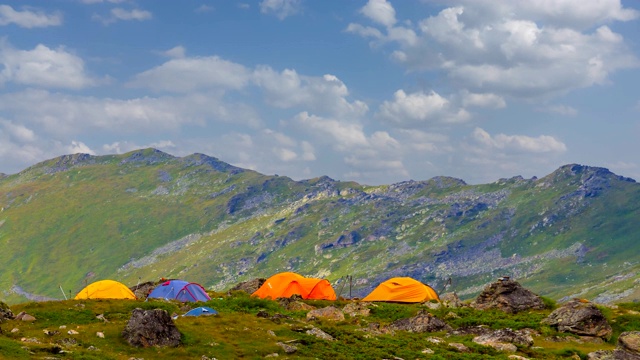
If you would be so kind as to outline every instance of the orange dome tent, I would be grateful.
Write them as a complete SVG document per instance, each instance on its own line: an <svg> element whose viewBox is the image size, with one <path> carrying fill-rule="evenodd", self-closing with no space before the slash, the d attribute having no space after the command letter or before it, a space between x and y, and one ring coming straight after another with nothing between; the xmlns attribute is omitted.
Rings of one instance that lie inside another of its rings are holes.
<svg viewBox="0 0 640 360"><path fill-rule="evenodd" d="M121 283L113 280L101 280L88 285L77 294L74 299L78 300L83 299L136 299L136 297L131 290Z"/></svg>
<svg viewBox="0 0 640 360"><path fill-rule="evenodd" d="M336 296L335 292L330 283L326 279L306 278L296 273L288 272L285 272L274 275L266 280L264 284L251 295L263 298L270 298L275 299L281 297L289 297L295 294L300 295L304 299L329 300L335 300Z"/></svg>
<svg viewBox="0 0 640 360"><path fill-rule="evenodd" d="M410 277L395 277L397 278L392 278L382 283L377 287L361 301L378 301L399 302L414 303L423 302L431 300L439 300L437 293L430 287Z"/></svg>

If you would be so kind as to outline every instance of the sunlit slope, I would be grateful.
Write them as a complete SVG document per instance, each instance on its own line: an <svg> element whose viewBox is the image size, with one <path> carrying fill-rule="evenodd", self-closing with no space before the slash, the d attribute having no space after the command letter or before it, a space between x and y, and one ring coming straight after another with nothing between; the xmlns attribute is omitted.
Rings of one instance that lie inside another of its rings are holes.
<svg viewBox="0 0 640 360"><path fill-rule="evenodd" d="M638 275L640 195L639 184L601 168L567 165L540 179L510 178L483 185L468 185L462 180L445 177L380 186L367 186L323 177L297 182L282 176L268 176L231 166L219 160L199 154L178 158L150 148L118 156L75 155L58 158L34 166L21 173L0 178L0 237L0 287L6 300L21 301L14 284L26 293L61 298L59 284L66 292L79 290L87 282L111 277L129 284L164 277L186 278L222 292L240 281L288 270L329 279L343 295L349 295L349 288L337 282L344 275L353 275L352 296L363 296L382 281L394 276L412 276L440 290L451 277L449 288L468 298L499 276L510 275L541 294L559 299L571 295L606 301L640 299L634 288Z"/></svg>

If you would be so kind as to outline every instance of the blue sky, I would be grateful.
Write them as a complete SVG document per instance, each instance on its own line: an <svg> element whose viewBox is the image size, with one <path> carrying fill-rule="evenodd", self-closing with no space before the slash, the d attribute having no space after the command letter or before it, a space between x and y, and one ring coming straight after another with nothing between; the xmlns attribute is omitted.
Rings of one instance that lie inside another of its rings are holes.
<svg viewBox="0 0 640 360"><path fill-rule="evenodd" d="M441 175L457 177L476 185L514 176L543 176L568 163L607 167L617 174L640 179L640 2L611 0L502 1L484 0L320 0L205 1L77 0L17 1L0 2L0 172L11 174L51 157L80 152L103 156L151 146L177 156L201 152L235 165L268 174L285 175L297 180L326 175L339 180L352 180L366 184L382 184L410 180L422 180Z"/></svg>

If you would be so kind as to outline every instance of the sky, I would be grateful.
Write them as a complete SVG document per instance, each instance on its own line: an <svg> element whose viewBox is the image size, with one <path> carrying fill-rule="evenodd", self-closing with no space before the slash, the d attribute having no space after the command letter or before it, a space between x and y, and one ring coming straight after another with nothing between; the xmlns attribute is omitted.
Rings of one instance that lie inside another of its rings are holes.
<svg viewBox="0 0 640 360"><path fill-rule="evenodd" d="M11 175L39 162L64 154L85 153L96 155L119 154L149 146L179 157L199 152L240 167L301 180L326 175L334 179L377 185L449 175L477 185L515 176L542 177L569 163L606 167L616 174L640 179L640 2L629 0L321 0L262 0L258 1L206 0L159 1L155 0L0 0L0 172Z"/></svg>

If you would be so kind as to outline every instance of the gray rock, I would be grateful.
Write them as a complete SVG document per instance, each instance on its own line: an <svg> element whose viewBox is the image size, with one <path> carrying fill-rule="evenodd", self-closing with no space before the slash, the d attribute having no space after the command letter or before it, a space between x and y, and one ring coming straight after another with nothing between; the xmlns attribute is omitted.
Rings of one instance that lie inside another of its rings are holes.
<svg viewBox="0 0 640 360"><path fill-rule="evenodd" d="M252 294L256 291L263 285L266 280L267 279L261 278L254 278L254 279L247 281L239 283L230 289L229 292L234 291L243 291L247 293Z"/></svg>
<svg viewBox="0 0 640 360"><path fill-rule="evenodd" d="M306 331L306 334L315 336L316 337L320 339L331 341L335 340L334 339L333 337L322 330L318 328L314 327L311 329Z"/></svg>
<svg viewBox="0 0 640 360"><path fill-rule="evenodd" d="M132 311L132 315L122 333L122 335L130 345L138 347L165 346L175 347L181 344L181 335L170 316L166 311L161 309L147 310L137 308Z"/></svg>
<svg viewBox="0 0 640 360"><path fill-rule="evenodd" d="M590 353L586 356L588 360L636 360L640 359L638 355L633 354L617 349L612 351L610 350L601 350Z"/></svg>
<svg viewBox="0 0 640 360"><path fill-rule="evenodd" d="M618 338L617 348L624 351L634 354L638 355L640 358L640 331L631 331L627 332L622 332Z"/></svg>
<svg viewBox="0 0 640 360"><path fill-rule="evenodd" d="M0 323L1 323L6 320L11 320L15 318L15 317L8 305L3 302L0 301Z"/></svg>
<svg viewBox="0 0 640 360"><path fill-rule="evenodd" d="M507 328L494 331L478 336L473 339L473 342L483 345L492 347L500 351L513 352L517 351L516 345L519 345L529 347L533 344L533 338L528 334Z"/></svg>
<svg viewBox="0 0 640 360"><path fill-rule="evenodd" d="M545 309L544 303L540 297L529 290L521 286L518 282L507 279L503 279L488 285L478 296L470 306L482 310L494 308L499 309L507 313L515 313L532 309Z"/></svg>
<svg viewBox="0 0 640 360"><path fill-rule="evenodd" d="M464 305L455 292L449 292L451 293L446 293L439 297L441 302L443 306L450 308L458 308L464 306Z"/></svg>
<svg viewBox="0 0 640 360"><path fill-rule="evenodd" d="M541 323L557 327L558 331L570 333L585 336L594 336L609 339L612 334L612 329L601 311L591 302L584 300L575 299L564 304L559 308L555 310L546 318Z"/></svg>
<svg viewBox="0 0 640 360"><path fill-rule="evenodd" d="M312 310L307 313L307 320L323 319L337 321L341 321L345 320L344 313L339 309L332 306L328 306L328 307Z"/></svg>
<svg viewBox="0 0 640 360"><path fill-rule="evenodd" d="M452 330L450 326L440 319L429 313L422 313L415 316L416 317L402 319L395 321L388 326L388 330L401 330L418 333L423 332L427 332L448 331Z"/></svg>
<svg viewBox="0 0 640 360"><path fill-rule="evenodd" d="M285 352L285 353L290 354L294 353L297 351L297 347L295 346L286 344L281 342L277 342L276 345L280 346Z"/></svg>
<svg viewBox="0 0 640 360"><path fill-rule="evenodd" d="M146 299L148 295L157 285L156 283L152 281L148 281L129 288L134 294L138 299Z"/></svg>
<svg viewBox="0 0 640 360"><path fill-rule="evenodd" d="M370 315L369 303L351 302L343 307L342 311L352 317L359 316L361 316L366 317Z"/></svg>

